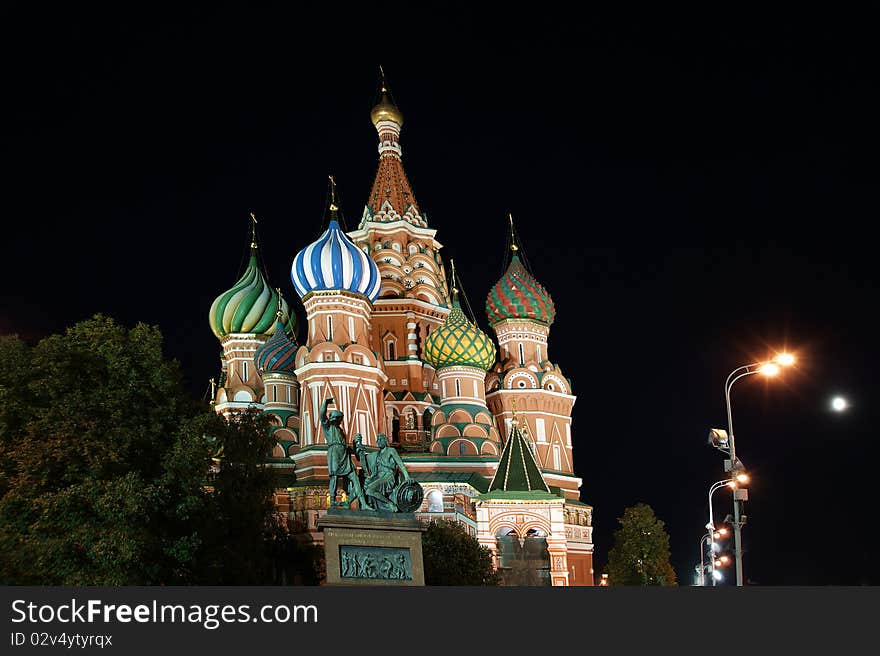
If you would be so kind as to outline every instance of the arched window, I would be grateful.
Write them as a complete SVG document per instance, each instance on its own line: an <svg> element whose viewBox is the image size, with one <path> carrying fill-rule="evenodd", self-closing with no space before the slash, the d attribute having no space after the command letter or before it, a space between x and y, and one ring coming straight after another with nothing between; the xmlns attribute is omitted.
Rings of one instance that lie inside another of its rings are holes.
<svg viewBox="0 0 880 656"><path fill-rule="evenodd" d="M333 327L332 316L328 315L327 319L328 333L328 341L332 341L333 339Z"/></svg>
<svg viewBox="0 0 880 656"><path fill-rule="evenodd" d="M524 351L522 343L519 344L519 348L520 364L524 366Z"/></svg>
<svg viewBox="0 0 880 656"><path fill-rule="evenodd" d="M390 360L394 360L395 358L395 346L393 342L389 341L388 344L388 359Z"/></svg>
<svg viewBox="0 0 880 656"><path fill-rule="evenodd" d="M444 511L443 496L442 491L434 489L436 490L430 490L427 495L427 512L436 513L441 513Z"/></svg>
<svg viewBox="0 0 880 656"><path fill-rule="evenodd" d="M456 396L461 396L460 380L455 378L455 382Z"/></svg>

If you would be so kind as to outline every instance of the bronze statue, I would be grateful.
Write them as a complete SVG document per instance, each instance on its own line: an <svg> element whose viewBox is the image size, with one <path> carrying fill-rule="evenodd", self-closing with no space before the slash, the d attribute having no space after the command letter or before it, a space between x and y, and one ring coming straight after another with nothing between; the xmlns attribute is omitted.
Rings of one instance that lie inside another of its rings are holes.
<svg viewBox="0 0 880 656"><path fill-rule="evenodd" d="M331 507L337 507L350 506L353 500L357 497L361 509L369 509L354 465L351 460L352 450L347 443L341 424L344 415L341 411L333 409L328 418L327 411L328 405L335 402L333 398L327 398L321 406L321 421L324 437L328 446L327 453L327 459L329 479L329 492ZM336 495L339 478L349 479L348 502L336 502Z"/></svg>
<svg viewBox="0 0 880 656"><path fill-rule="evenodd" d="M398 471L402 479L401 483L410 480L410 476L402 460L396 450L388 444L388 440L386 434L380 433L377 438L378 453L367 454L362 444L360 433L355 436L355 446L358 457L364 465L367 477L365 481L365 493L373 502L374 508L396 512L400 512L395 496L398 485Z"/></svg>

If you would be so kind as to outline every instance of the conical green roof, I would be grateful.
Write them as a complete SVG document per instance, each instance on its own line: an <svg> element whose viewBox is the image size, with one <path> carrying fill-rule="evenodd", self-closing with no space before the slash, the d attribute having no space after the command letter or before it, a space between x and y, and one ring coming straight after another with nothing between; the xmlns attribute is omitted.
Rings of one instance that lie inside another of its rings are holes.
<svg viewBox="0 0 880 656"><path fill-rule="evenodd" d="M498 467L489 486L488 492L482 496L487 497L496 496L500 493L533 493L538 496L553 496L543 477L525 438L519 428L518 423L515 419L511 426L510 434L503 448Z"/></svg>

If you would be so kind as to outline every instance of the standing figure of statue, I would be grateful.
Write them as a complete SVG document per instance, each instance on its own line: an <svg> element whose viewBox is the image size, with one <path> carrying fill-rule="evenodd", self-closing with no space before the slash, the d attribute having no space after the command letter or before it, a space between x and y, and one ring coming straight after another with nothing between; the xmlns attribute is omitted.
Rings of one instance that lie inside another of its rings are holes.
<svg viewBox="0 0 880 656"><path fill-rule="evenodd" d="M377 437L377 444L379 451L373 454L367 454L361 445L358 455L362 462L366 462L366 471L368 477L365 482L365 493L373 502L375 508L399 512L399 508L391 496L397 485L397 475L399 471L404 480L409 480L410 476L402 460L396 450L388 444L388 440L386 434L380 433ZM358 434L355 439L356 446L360 443L360 437Z"/></svg>
<svg viewBox="0 0 880 656"><path fill-rule="evenodd" d="M347 443L341 424L344 414L338 410L333 410L328 417L327 411L329 403L334 403L334 399L330 398L324 401L321 407L321 421L324 437L328 446L327 457L329 480L329 494L331 507L350 507L352 501L357 497L361 509L371 509L364 496L356 470L351 459L352 450ZM339 479L347 479L349 483L348 496L348 502L336 502L337 487Z"/></svg>

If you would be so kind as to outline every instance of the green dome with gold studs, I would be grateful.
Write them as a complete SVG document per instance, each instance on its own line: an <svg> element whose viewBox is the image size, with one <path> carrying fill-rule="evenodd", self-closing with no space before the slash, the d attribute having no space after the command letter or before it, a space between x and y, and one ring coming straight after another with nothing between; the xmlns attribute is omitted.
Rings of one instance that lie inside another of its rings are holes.
<svg viewBox="0 0 880 656"><path fill-rule="evenodd" d="M437 369L453 366L469 366L487 370L494 364L496 352L493 341L466 317L456 299L451 311L443 325L431 332L425 340L423 350L423 359Z"/></svg>

